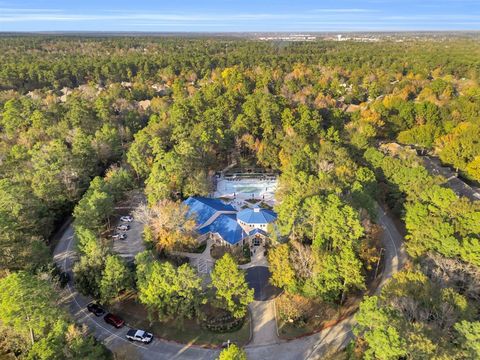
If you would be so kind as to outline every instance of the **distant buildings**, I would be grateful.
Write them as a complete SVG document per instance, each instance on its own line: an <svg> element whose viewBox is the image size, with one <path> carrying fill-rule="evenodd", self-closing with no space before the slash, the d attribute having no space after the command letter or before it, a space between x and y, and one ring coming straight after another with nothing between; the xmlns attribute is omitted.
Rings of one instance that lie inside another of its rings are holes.
<svg viewBox="0 0 480 360"><path fill-rule="evenodd" d="M329 41L342 41L365 42L377 42L382 40L378 35L370 34L350 34L347 36L340 34L335 35L329 34L321 34L317 35L305 34L267 34L256 37L256 39L263 41L289 41L291 42L324 40Z"/></svg>
<svg viewBox="0 0 480 360"><path fill-rule="evenodd" d="M338 34L335 38L336 41L345 41L364 42L376 42L380 41L380 38L373 36L348 36L344 37L342 34Z"/></svg>
<svg viewBox="0 0 480 360"><path fill-rule="evenodd" d="M318 38L315 36L303 34L291 34L289 35L276 35L262 36L258 38L258 40L267 41L314 41Z"/></svg>

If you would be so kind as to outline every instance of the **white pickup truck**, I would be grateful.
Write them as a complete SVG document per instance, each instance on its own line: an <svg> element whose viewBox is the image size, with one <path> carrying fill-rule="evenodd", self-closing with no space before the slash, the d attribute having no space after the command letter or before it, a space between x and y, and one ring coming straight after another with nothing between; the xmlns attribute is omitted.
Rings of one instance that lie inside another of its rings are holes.
<svg viewBox="0 0 480 360"><path fill-rule="evenodd" d="M128 340L133 341L138 341L146 344L150 343L153 339L153 334L144 331L142 330L132 329L127 332L126 337Z"/></svg>

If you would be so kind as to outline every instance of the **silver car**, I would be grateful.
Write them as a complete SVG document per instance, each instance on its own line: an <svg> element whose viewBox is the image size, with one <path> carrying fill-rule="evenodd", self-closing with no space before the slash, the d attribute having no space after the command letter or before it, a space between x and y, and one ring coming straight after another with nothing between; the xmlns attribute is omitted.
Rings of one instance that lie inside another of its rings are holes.
<svg viewBox="0 0 480 360"><path fill-rule="evenodd" d="M122 224L117 226L117 230L124 231L126 231L130 229L130 226L127 224Z"/></svg>
<svg viewBox="0 0 480 360"><path fill-rule="evenodd" d="M115 239L123 240L127 238L127 235L124 233L116 233L111 236L112 239L117 240Z"/></svg>

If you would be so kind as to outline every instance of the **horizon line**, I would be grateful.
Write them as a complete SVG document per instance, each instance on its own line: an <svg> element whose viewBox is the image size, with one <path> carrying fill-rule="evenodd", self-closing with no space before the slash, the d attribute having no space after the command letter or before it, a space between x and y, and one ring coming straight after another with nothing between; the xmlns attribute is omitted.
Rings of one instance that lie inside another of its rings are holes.
<svg viewBox="0 0 480 360"><path fill-rule="evenodd" d="M459 29L455 30L447 29L434 29L430 30L426 29L419 30L411 29L403 29L393 30L395 29L381 30L377 29L373 30L364 29L352 30L342 30L298 30L292 31L284 30L254 31L256 30L242 31L233 31L228 30L220 31L184 30L178 30L174 31L170 30L160 30L156 31L148 30L94 30L30 30L0 31L0 34L45 34L80 33L128 33L159 34L163 33L168 34L234 34L272 34L276 33L289 34L319 34L345 32L352 33L461 33L476 32L480 33L480 29Z"/></svg>

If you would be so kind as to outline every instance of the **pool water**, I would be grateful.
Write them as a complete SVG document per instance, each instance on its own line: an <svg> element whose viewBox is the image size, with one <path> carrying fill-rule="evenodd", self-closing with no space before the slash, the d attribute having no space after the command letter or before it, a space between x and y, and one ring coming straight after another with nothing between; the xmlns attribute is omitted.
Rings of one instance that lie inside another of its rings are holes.
<svg viewBox="0 0 480 360"><path fill-rule="evenodd" d="M246 179L238 180L232 180L220 179L217 184L217 190L215 194L216 197L232 197L251 198L249 197L262 198L272 200L277 187L277 180Z"/></svg>

